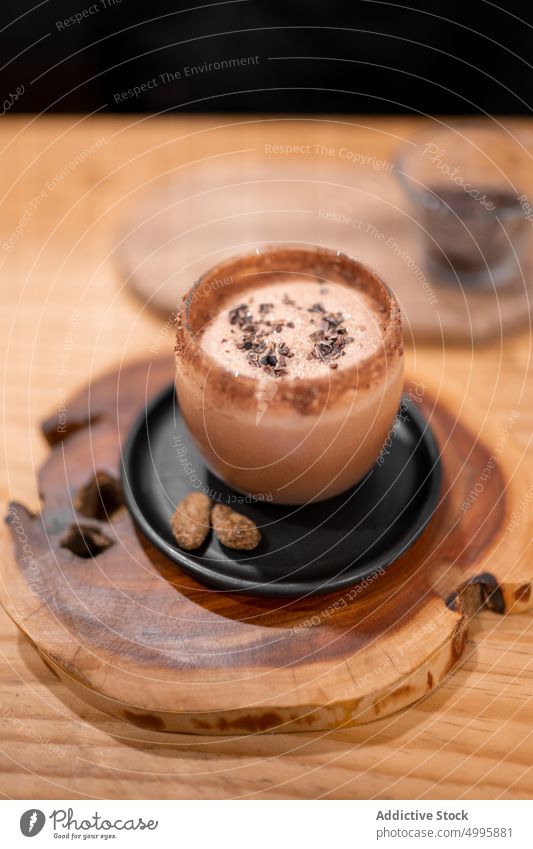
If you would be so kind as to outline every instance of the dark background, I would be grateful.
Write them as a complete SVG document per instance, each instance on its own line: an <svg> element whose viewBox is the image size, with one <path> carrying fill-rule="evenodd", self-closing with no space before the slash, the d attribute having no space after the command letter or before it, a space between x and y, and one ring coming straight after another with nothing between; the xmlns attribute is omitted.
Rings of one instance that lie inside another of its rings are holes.
<svg viewBox="0 0 533 849"><path fill-rule="evenodd" d="M527 114L533 95L533 13L530 3L507 2L504 9L483 0L449 0L445 3L409 1L409 5L373 0L355 0L351 2L303 0L254 0L208 4L200 0L182 4L152 0L1 0L1 97L5 99L23 85L24 91L4 112L77 111L156 112L163 111L313 113L474 113ZM259 57L258 63L185 77L184 67L238 57ZM159 82L150 89L117 102L117 95L154 78ZM79 23L61 24L71 16L98 6ZM181 72L181 78L162 84L158 75Z"/></svg>

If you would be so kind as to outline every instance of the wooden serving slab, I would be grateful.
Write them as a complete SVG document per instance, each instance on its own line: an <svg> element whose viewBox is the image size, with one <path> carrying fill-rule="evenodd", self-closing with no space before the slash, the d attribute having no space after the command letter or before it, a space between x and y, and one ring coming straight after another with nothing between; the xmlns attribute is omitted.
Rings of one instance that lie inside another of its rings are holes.
<svg viewBox="0 0 533 849"><path fill-rule="evenodd" d="M392 165L383 159L383 169L354 167L349 163L333 166L318 158L316 162L272 163L255 152L253 159L230 153L213 163L196 162L180 169L179 177L161 178L151 189L143 191L125 219L114 253L122 279L148 307L167 317L175 311L180 296L206 271L222 259L269 243L288 242L324 245L353 255L377 269L394 291L402 307L406 340L480 344L528 325L533 297L533 240L515 273L515 279L505 286L474 289L433 279L424 264L425 225L419 212L409 204Z"/></svg>
<svg viewBox="0 0 533 849"><path fill-rule="evenodd" d="M503 452L486 446L443 405L424 394L422 404L441 448L444 479L442 503L428 529L413 547L389 569L342 593L298 601L260 599L211 590L183 573L140 536L120 500L119 473L121 447L133 419L149 398L172 378L173 362L167 358L135 364L101 378L65 404L69 411L42 423L51 452L38 477L43 506L41 515L31 515L21 504L11 503L7 519L12 537L12 551L4 552L1 599L10 616L35 645L49 667L82 697L109 713L150 729L208 734L243 734L251 732L317 730L367 722L402 708L435 689L462 656L469 619L483 606L502 614L530 606L533 563L522 556L532 532L529 517L516 513L523 488L519 479L506 473Z"/></svg>

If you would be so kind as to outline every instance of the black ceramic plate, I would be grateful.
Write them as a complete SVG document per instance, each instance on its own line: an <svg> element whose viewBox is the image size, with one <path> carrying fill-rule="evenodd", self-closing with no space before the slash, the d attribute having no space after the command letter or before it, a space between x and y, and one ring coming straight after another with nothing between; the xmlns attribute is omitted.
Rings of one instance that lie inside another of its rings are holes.
<svg viewBox="0 0 533 849"><path fill-rule="evenodd" d="M420 535L434 512L439 498L441 474L438 450L430 428L414 404L405 398L388 453L355 488L326 501L304 506L282 506L264 502L253 502L228 487L208 471L194 447L181 416L172 385L153 399L134 423L124 448L122 473L126 504L136 524L153 545L198 580L223 590L264 596L299 597L324 593L348 587L397 559ZM212 533L201 548L191 553L178 549L171 532L170 521L176 505L186 494L203 486L208 487L212 496L252 518L261 530L264 539L253 552L238 552L224 548Z"/></svg>

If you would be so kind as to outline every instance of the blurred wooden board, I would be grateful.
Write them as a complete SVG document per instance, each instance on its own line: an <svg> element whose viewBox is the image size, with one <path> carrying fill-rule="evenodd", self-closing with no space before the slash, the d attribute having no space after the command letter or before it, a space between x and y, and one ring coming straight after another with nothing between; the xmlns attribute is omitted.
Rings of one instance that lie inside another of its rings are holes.
<svg viewBox="0 0 533 849"><path fill-rule="evenodd" d="M524 610L532 604L533 563L520 555L532 525L523 522L502 553L498 539L518 505L517 481L511 482L504 466L496 466L481 488L474 485L490 462L490 450L439 402L426 395L420 403L440 445L443 473L442 498L434 518L418 542L388 568L343 591L301 600L267 599L210 589L188 576L144 539L123 506L118 492L120 449L133 419L148 398L173 379L172 359L129 365L102 378L68 401L69 427L64 431L59 416L52 416L42 427L53 451L38 476L44 511L33 517L21 504L11 503L8 514L13 549L4 562L1 600L7 611L60 678L86 700L109 713L148 729L213 735L328 730L378 719L410 704L435 689L463 655L470 618L485 606L498 613Z"/></svg>
<svg viewBox="0 0 533 849"><path fill-rule="evenodd" d="M319 158L316 162L278 162L229 154L210 163L194 163L172 178L166 177L135 199L122 227L114 255L122 277L147 306L168 317L175 309L178 299L202 273L221 259L274 241L325 245L354 255L379 271L394 291L402 306L406 338L439 342L484 342L528 325L533 297L533 278L530 255L512 283L497 289L468 290L431 279L424 265L423 235L416 211L410 207L394 173L394 163L381 159L382 168L332 164Z"/></svg>

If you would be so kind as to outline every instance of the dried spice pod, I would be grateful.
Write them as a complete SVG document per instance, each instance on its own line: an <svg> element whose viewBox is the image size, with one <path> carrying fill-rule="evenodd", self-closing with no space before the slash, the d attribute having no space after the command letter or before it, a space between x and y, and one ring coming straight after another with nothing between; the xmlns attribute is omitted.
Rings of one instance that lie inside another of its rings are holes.
<svg viewBox="0 0 533 849"><path fill-rule="evenodd" d="M257 547L261 539L261 535L256 525L252 520L223 504L215 504L212 510L212 522L213 528L220 542L228 548L239 550L251 550Z"/></svg>
<svg viewBox="0 0 533 849"><path fill-rule="evenodd" d="M194 492L187 495L179 502L171 519L171 526L174 537L180 548L187 550L193 550L201 546L210 531L211 500L205 493Z"/></svg>

